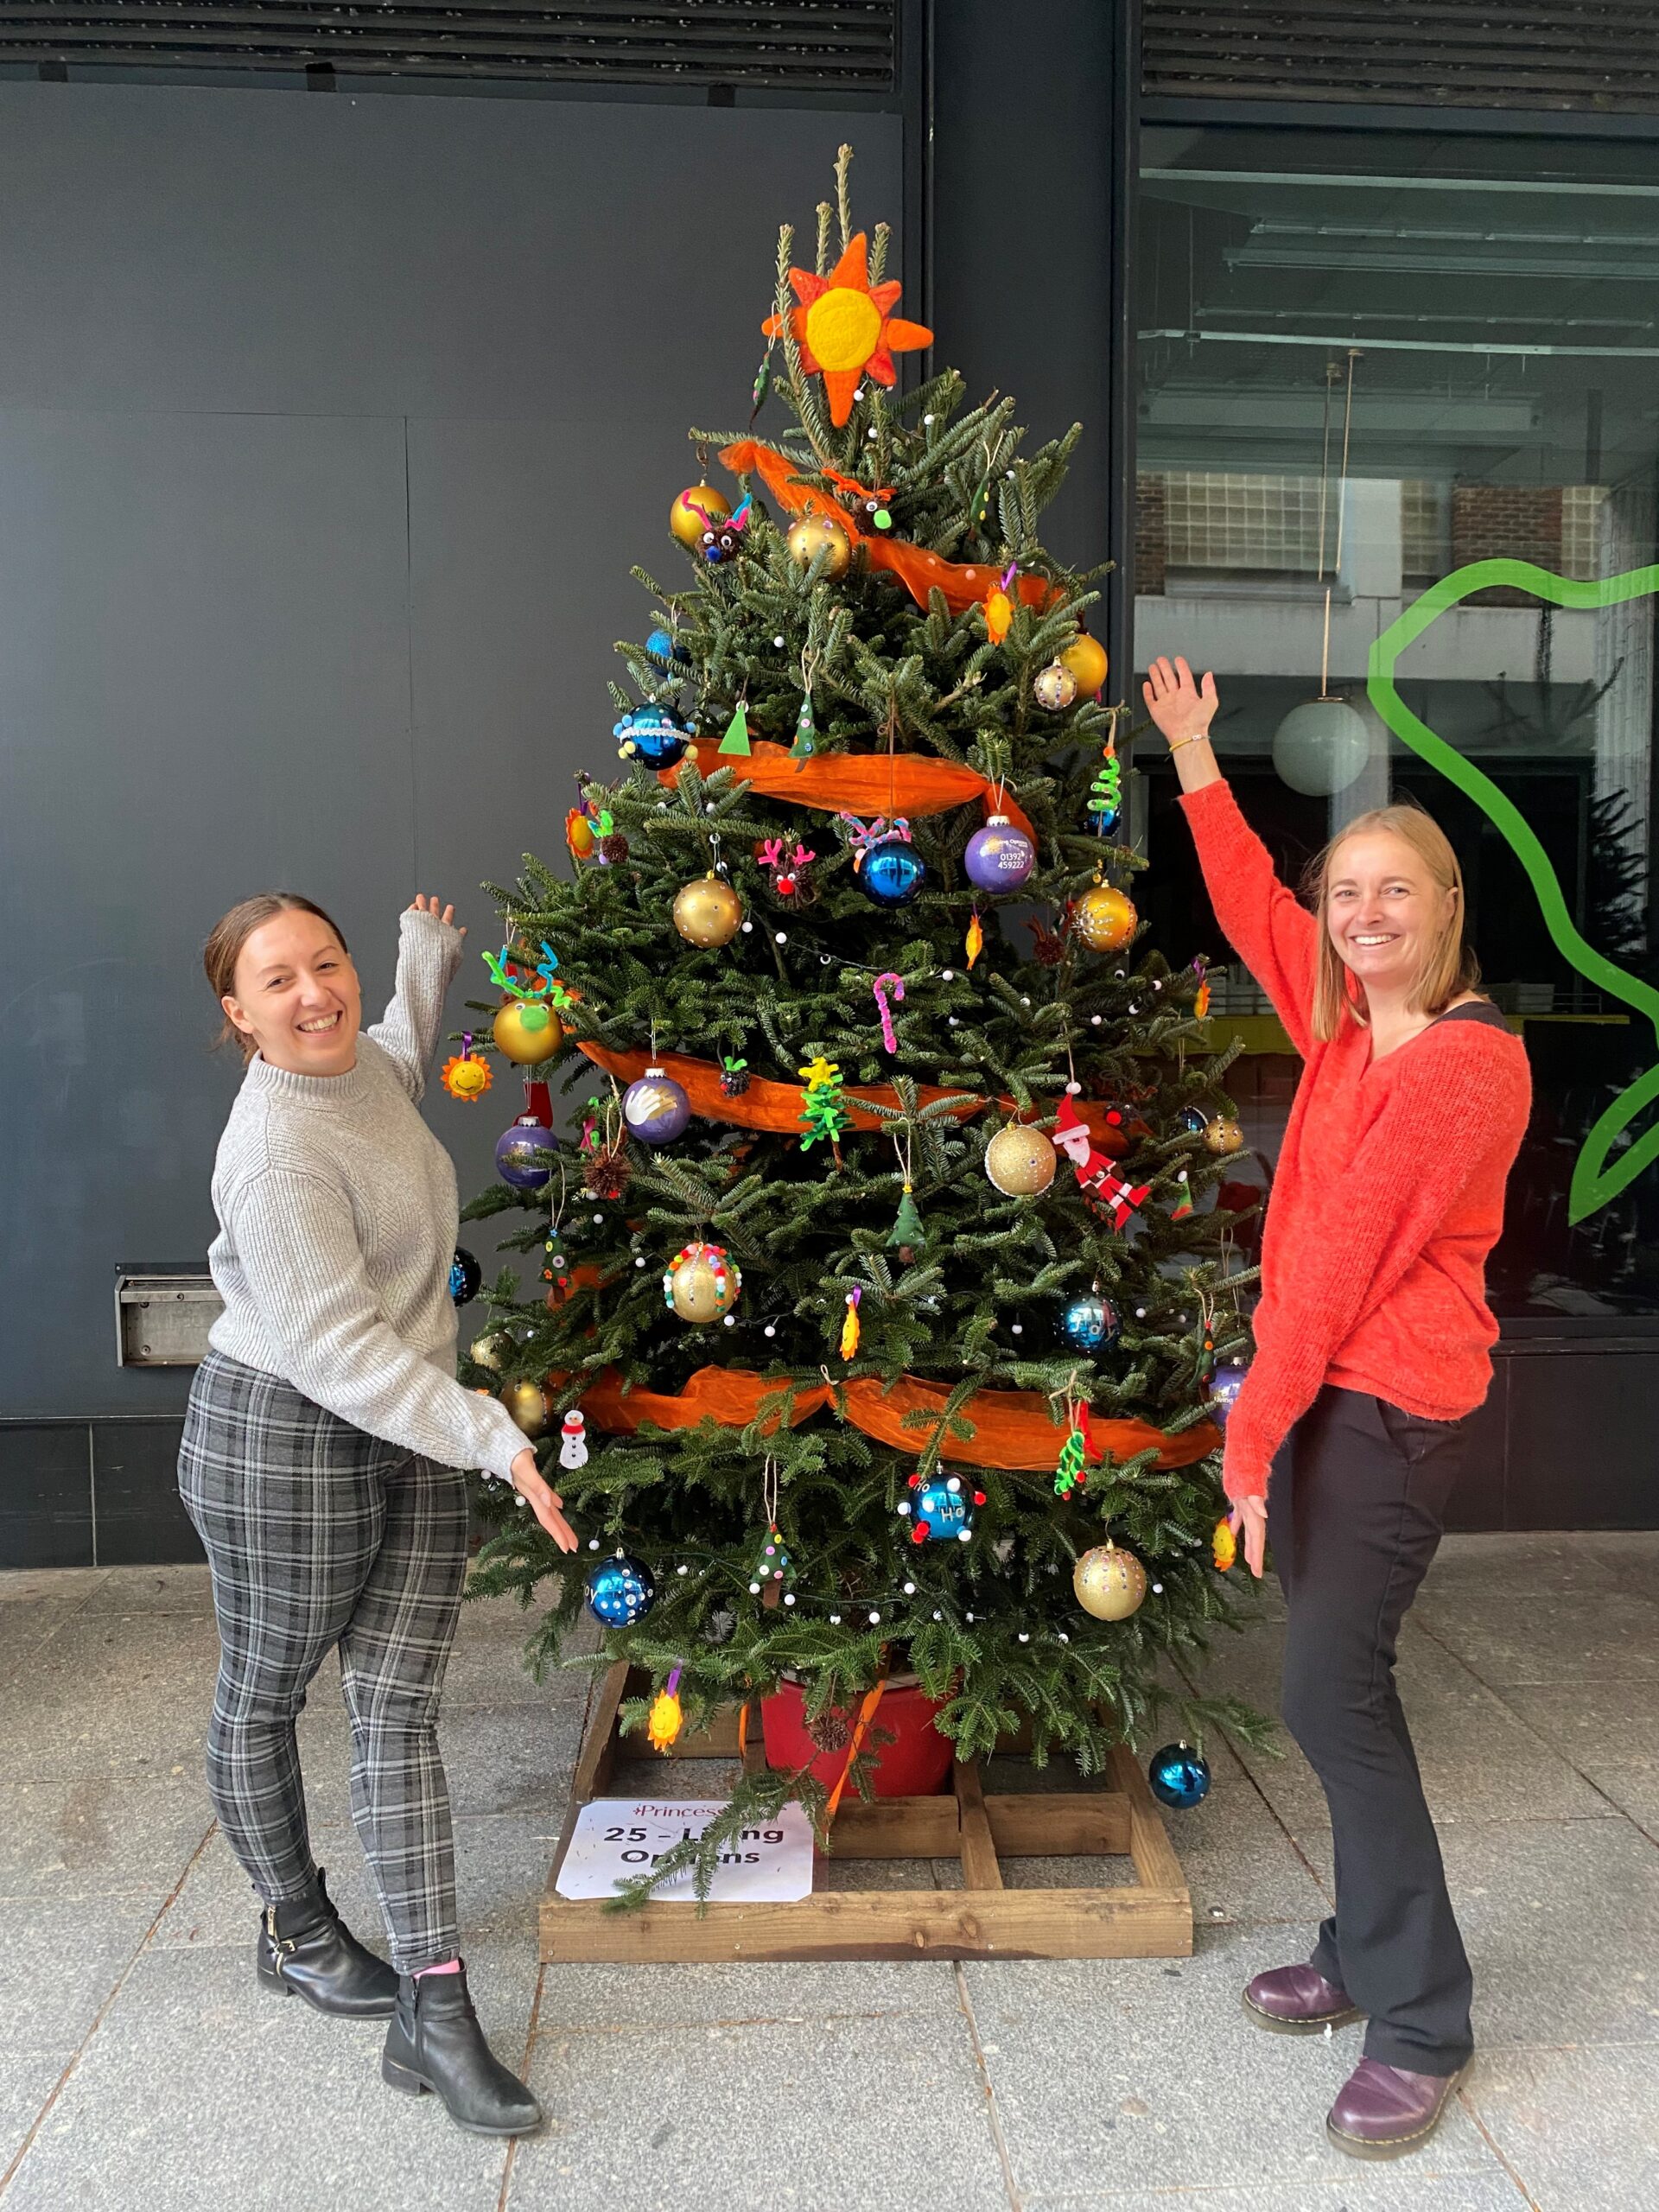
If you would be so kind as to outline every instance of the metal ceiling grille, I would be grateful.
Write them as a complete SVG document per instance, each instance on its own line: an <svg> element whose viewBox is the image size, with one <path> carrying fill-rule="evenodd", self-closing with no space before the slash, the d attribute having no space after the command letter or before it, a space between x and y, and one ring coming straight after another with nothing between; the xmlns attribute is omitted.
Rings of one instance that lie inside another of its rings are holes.
<svg viewBox="0 0 1659 2212"><path fill-rule="evenodd" d="M1435 0L1435 4L1381 4L1370 0L1146 0L1143 19L1143 83L1147 93L1172 96L1645 113L1659 112L1659 11L1650 0Z"/></svg>
<svg viewBox="0 0 1659 2212"><path fill-rule="evenodd" d="M329 67L341 73L488 78L885 94L897 87L897 0L680 0L677 6L639 5L636 0L588 0L587 5L537 5L534 0L459 0L459 4L411 5L411 0L353 0L353 5L292 0L90 0L71 6L44 0L0 0L0 63L289 71Z"/></svg>

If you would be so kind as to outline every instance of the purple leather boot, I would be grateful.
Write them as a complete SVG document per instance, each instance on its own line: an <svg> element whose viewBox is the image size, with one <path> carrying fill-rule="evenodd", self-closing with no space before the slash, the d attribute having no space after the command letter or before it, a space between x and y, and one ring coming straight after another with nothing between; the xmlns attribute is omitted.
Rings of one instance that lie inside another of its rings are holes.
<svg viewBox="0 0 1659 2212"><path fill-rule="evenodd" d="M1260 2026L1276 2033L1306 2035L1346 2024L1363 2017L1343 1990L1325 1980L1312 1965L1298 1964L1265 1972L1250 1981L1243 1993L1244 2006Z"/></svg>
<svg viewBox="0 0 1659 2212"><path fill-rule="evenodd" d="M1332 2106L1327 2118L1327 2133L1333 2145L1349 2156L1369 2159L1386 2159L1403 2156L1423 2146L1437 2127L1464 2069L1448 2076L1424 2075L1365 2057L1360 2062Z"/></svg>

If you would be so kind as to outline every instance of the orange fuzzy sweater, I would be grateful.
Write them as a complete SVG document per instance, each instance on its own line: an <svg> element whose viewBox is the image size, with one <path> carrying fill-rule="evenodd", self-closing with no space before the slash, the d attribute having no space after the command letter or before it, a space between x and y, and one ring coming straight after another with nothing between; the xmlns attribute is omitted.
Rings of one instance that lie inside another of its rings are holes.
<svg viewBox="0 0 1659 2212"><path fill-rule="evenodd" d="M1518 1038L1481 1021L1441 1022L1372 1064L1370 1031L1351 1020L1331 1043L1313 1036L1313 981L1320 925L1276 877L1268 855L1223 780L1182 797L1216 913L1228 938L1270 999L1305 1065L1292 1109L1263 1229L1262 1298L1255 1317L1258 1352L1227 1421L1223 1481L1230 1498L1264 1493L1275 1451L1325 1383L1378 1396L1415 1415L1450 1421L1477 1408L1490 1386L1496 1324L1484 1301L1484 1264L1501 1230L1504 1186L1530 1111L1530 1079L1525 1049Z"/></svg>

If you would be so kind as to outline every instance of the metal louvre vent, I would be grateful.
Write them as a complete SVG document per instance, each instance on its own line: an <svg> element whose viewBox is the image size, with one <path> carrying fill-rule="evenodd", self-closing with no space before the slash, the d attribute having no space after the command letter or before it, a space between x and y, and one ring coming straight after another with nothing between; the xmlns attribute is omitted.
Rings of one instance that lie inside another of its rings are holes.
<svg viewBox="0 0 1659 2212"><path fill-rule="evenodd" d="M537 5L535 0L459 0L459 4L413 5L412 0L358 0L336 5L297 0L92 0L71 7L44 0L0 0L0 63L295 71L327 65L341 73L747 87L769 90L890 93L897 85L897 0L689 0L655 8L626 0L589 0L583 6Z"/></svg>
<svg viewBox="0 0 1659 2212"><path fill-rule="evenodd" d="M1648 0L1435 0L1435 4L1378 4L1376 0L1147 0L1143 19L1143 84L1149 95L1647 113L1659 112L1659 10Z"/></svg>

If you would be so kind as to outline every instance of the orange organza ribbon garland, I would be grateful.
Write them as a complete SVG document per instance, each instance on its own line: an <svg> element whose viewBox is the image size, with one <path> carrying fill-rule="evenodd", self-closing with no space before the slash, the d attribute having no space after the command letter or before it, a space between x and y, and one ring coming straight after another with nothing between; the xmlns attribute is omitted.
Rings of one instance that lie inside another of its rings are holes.
<svg viewBox="0 0 1659 2212"><path fill-rule="evenodd" d="M669 1432L689 1428L707 1419L727 1427L744 1427L765 1410L769 1431L787 1419L792 1427L833 1402L838 1387L847 1419L864 1433L899 1449L919 1454L929 1440L926 1428L906 1428L904 1416L918 1409L941 1418L950 1394L945 1387L906 1376L890 1387L874 1377L855 1377L840 1384L808 1384L797 1389L791 1407L788 1385L751 1370L703 1367L675 1395L626 1388L615 1370L607 1369L582 1398L583 1413L601 1428L632 1432L647 1422ZM1047 1397L1030 1391L978 1391L961 1410L976 1432L969 1440L944 1437L939 1450L945 1459L970 1465L1028 1471L1052 1471L1068 1428L1054 1420ZM1207 1421L1173 1436L1140 1420L1090 1420L1093 1460L1109 1451L1122 1462L1155 1446L1160 1469L1189 1465L1220 1446L1220 1431Z"/></svg>
<svg viewBox="0 0 1659 2212"><path fill-rule="evenodd" d="M828 753L797 761L784 747L766 741L755 742L749 755L721 755L717 741L696 742L687 753L703 778L727 767L763 795L831 812L918 817L977 801L987 817L999 812L1036 842L1030 820L1006 792L999 795L983 776L968 766L908 753ZM671 786L677 784L683 760L658 773L658 783Z"/></svg>
<svg viewBox="0 0 1659 2212"><path fill-rule="evenodd" d="M803 1133L801 1087L756 1076L740 1096L726 1096L721 1090L721 1071L714 1063L671 1053L612 1050L589 1039L574 1039L582 1052L622 1083L629 1084L644 1075L647 1065L658 1066L686 1090L694 1113L732 1126L772 1132ZM898 1111L901 1103L891 1085L849 1086L841 1093L855 1129L876 1129L891 1126L863 1104L870 1101ZM1128 1135L1107 1118L1112 1109L1100 1103L1072 1101L1096 1148L1112 1159L1121 1157L1128 1150ZM963 1097L951 1110L956 1119L967 1121L991 1105L1010 1113L1015 1110L1013 1100ZM918 1105L957 1095L935 1085L917 1085Z"/></svg>
<svg viewBox="0 0 1659 2212"><path fill-rule="evenodd" d="M832 514L861 546L871 568L894 575L924 608L932 588L941 591L951 613L959 613L985 599L1001 574L994 565L954 563L924 548L863 531L860 518L817 488L790 480L805 471L803 465L755 441L743 440L725 448L719 456L723 466L736 475L759 474L771 493L785 510L798 513L817 508ZM1067 595L1063 588L1038 576L1023 573L1015 581L1015 594L1021 603L1042 609Z"/></svg>

